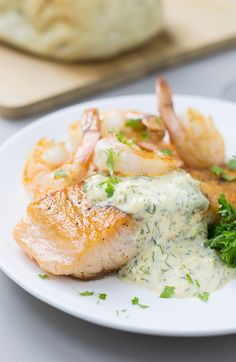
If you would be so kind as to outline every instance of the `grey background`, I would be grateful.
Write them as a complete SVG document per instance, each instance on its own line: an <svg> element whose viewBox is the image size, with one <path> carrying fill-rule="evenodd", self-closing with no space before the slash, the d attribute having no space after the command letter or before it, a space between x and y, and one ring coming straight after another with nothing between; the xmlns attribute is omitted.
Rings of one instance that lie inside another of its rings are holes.
<svg viewBox="0 0 236 362"><path fill-rule="evenodd" d="M123 361L148 362L156 361L160 362L197 361L205 362L236 361L236 335L210 338L170 338L146 336L116 331L93 325L65 314L39 301L21 289L0 271L0 362L51 362L74 361L85 362L89 361L104 362L119 362ZM165 75L173 87L175 93L198 95L236 100L236 49L232 49L199 60L159 72ZM144 78L106 93L99 94L96 98L128 94L147 93L153 93L157 72ZM0 118L0 144L6 139L24 126L33 121L33 119L25 119L14 121Z"/></svg>

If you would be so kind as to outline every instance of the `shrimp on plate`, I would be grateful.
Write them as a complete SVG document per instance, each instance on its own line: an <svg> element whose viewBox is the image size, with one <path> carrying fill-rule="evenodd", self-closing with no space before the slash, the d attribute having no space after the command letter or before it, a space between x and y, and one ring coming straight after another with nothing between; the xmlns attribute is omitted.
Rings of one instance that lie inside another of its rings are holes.
<svg viewBox="0 0 236 362"><path fill-rule="evenodd" d="M166 131L164 124L160 118L160 117L142 112L136 111L127 110L125 111L118 110L112 111L100 112L101 126L101 133L103 137L108 132L114 131L113 132L122 134L122 135L131 139L138 145L142 148L147 150L152 151L160 141L162 141L165 135ZM70 126L69 131L70 142L74 150L80 143L82 134L80 121L74 123Z"/></svg>
<svg viewBox="0 0 236 362"><path fill-rule="evenodd" d="M86 176L90 166L95 146L100 137L100 120L98 111L95 109L91 109L84 112L81 122L81 132L82 134L81 141L74 153L70 154L67 150L65 144L62 142L57 142L43 138L37 143L27 161L26 162L23 173L23 181L27 189L32 192L35 197L49 192L65 188L65 187L81 183Z"/></svg>
<svg viewBox="0 0 236 362"><path fill-rule="evenodd" d="M225 160L225 150L223 138L215 126L212 119L204 116L199 112L192 109L188 109L184 117L180 119L176 114L173 105L172 96L172 92L170 87L164 78L160 78L157 84L157 91L160 115L169 133L171 141L176 148L179 155L187 166L199 169L209 167L214 164L224 164Z"/></svg>
<svg viewBox="0 0 236 362"><path fill-rule="evenodd" d="M120 142L115 136L111 135L100 140L96 145L94 153L94 157L93 162L96 169L100 171L108 171L107 160L107 156L110 150L112 150L114 155L116 155L116 161L114 165L114 172L121 175L126 176L147 176L162 175L176 169L177 165L173 158L160 152L149 152L142 150L135 145L131 145L126 143L126 141Z"/></svg>
<svg viewBox="0 0 236 362"><path fill-rule="evenodd" d="M192 177L200 182L202 192L206 196L210 203L210 210L213 223L217 219L218 203L219 195L223 192L228 200L236 207L235 197L236 191L236 183L227 181L226 179L222 179L211 170L211 166L217 164L225 167L225 152L224 141L221 135L215 126L212 119L205 117L197 111L192 109L188 109L185 119L181 119L176 116L173 106L171 89L165 80L162 77L157 84L157 90L159 101L159 107L162 118L169 132L171 140L179 155L184 162L184 168ZM236 177L235 171L226 170L227 176Z"/></svg>
<svg viewBox="0 0 236 362"><path fill-rule="evenodd" d="M55 190L31 202L27 209L27 215L21 219L14 229L14 237L18 244L31 258L35 259L41 268L46 272L58 275L70 275L85 280L99 278L122 267L139 252L133 236L138 232L139 224L131 214L122 211L115 207L107 206L100 207L92 204L87 199L82 184L77 185L87 174L89 161L99 171L105 172L110 171L107 164L108 153L112 151L116 158L114 166L114 172L125 176L134 175L161 175L176 169L176 163L170 156L160 153L143 151L133 143L129 144L129 140L122 138L123 143L114 135L110 134L99 140L98 122L99 118L95 111L87 111L83 124L87 125L83 133L82 142L75 153L71 162L63 163L63 172L67 172L71 178L61 179L55 179L55 170L40 171L34 178L33 189L39 186L43 189L46 182L47 190Z"/></svg>

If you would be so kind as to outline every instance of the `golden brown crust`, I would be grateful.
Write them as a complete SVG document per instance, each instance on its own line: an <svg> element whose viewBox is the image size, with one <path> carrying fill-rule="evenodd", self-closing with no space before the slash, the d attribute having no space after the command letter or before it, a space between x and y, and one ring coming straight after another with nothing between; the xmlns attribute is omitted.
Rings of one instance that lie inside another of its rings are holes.
<svg viewBox="0 0 236 362"><path fill-rule="evenodd" d="M136 255L137 251L133 238L137 228L137 224L131 216L113 207L97 207L89 203L86 199L83 190L78 186L74 186L51 194L38 199L34 201L28 206L27 213L27 217L23 218L17 225L14 230L14 237L19 245L31 258L35 259L42 269L50 273L58 275L69 275L86 280L99 278L108 273L115 271L125 264L130 259Z"/></svg>
<svg viewBox="0 0 236 362"><path fill-rule="evenodd" d="M30 217L35 223L47 228L50 232L58 235L58 237L66 242L70 242L74 240L86 238L83 250L81 250L81 254L87 251L85 250L95 243L101 243L106 239L108 235L111 237L121 225L124 226L130 222L132 218L131 216L112 207L105 207L103 208L94 206L87 201L83 192L80 186L76 186L74 187L70 187L61 191L58 191L34 201L29 205L27 210Z"/></svg>
<svg viewBox="0 0 236 362"><path fill-rule="evenodd" d="M217 213L218 209L218 200L221 193L224 193L229 202L233 204L236 208L236 181L229 182L221 179L216 175L209 169L197 169L185 168L186 171L190 173L192 177L200 181L201 183L201 189L204 194L208 199L210 203L210 211L215 214ZM229 172L233 175L236 173Z"/></svg>

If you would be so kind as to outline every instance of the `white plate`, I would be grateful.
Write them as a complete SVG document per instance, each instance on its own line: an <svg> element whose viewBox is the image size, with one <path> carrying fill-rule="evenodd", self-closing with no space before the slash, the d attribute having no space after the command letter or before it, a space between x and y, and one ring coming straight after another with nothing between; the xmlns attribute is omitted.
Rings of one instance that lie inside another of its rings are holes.
<svg viewBox="0 0 236 362"><path fill-rule="evenodd" d="M24 213L27 202L27 197L21 182L21 173L24 162L28 153L39 138L45 136L61 139L66 138L68 125L77 120L85 108L92 107L97 107L101 109L136 109L155 113L155 97L150 95L140 95L138 96L129 96L89 102L68 108L49 115L27 127L7 141L0 149L0 168L1 172L0 185L1 192L0 213L0 266L7 275L23 288L36 297L57 308L78 317L97 324L123 330L149 334L179 336L196 336L226 334L236 332L236 281L232 282L222 289L212 294L208 303L204 303L197 299L160 299L157 294L127 284L114 277L108 277L97 281L83 282L65 277L51 277L46 280L39 279L38 275L41 271L35 263L28 259L15 243L12 237L12 228ZM235 150L236 105L224 102L196 97L177 96L175 99L177 111L180 112L190 105L200 110L205 114L213 116L226 141L228 155L232 155ZM107 293L107 299L97 304L97 296L81 297L76 290L81 291L92 290L96 293ZM132 305L131 301L134 296L139 297L141 303L147 304L151 307L144 310ZM124 308L127 312L121 312Z"/></svg>

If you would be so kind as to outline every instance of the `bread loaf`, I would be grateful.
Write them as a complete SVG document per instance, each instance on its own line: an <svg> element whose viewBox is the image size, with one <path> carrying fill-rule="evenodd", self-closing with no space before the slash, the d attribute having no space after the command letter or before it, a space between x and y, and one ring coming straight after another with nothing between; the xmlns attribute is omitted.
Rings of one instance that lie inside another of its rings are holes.
<svg viewBox="0 0 236 362"><path fill-rule="evenodd" d="M56 59L72 61L81 60L104 59L140 45L152 37L162 29L163 24L161 6L161 0L0 0L0 40L10 44L41 55Z"/></svg>

